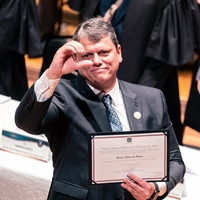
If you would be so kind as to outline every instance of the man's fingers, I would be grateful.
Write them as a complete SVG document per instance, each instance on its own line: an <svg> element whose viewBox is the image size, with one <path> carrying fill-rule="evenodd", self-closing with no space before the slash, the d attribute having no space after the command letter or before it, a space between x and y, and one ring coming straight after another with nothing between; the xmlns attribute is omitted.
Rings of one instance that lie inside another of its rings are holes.
<svg viewBox="0 0 200 200"><path fill-rule="evenodd" d="M70 49L73 53L80 53L84 52L85 49L84 48L82 44L76 41L71 41L67 43L61 47L62 50L66 50Z"/></svg>
<svg viewBox="0 0 200 200"><path fill-rule="evenodd" d="M85 68L91 66L92 65L92 61L88 60L83 60L81 61L80 61L76 63L77 67L77 69L81 68Z"/></svg>
<svg viewBox="0 0 200 200"><path fill-rule="evenodd" d="M142 185L146 183L144 180L137 176L133 174L128 174L128 178L132 181L137 183L137 184L142 186Z"/></svg>

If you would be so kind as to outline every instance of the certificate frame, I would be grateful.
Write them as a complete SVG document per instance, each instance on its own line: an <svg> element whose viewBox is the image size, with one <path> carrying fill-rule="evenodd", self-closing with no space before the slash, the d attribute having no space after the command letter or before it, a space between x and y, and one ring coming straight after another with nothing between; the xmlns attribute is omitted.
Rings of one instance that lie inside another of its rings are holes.
<svg viewBox="0 0 200 200"><path fill-rule="evenodd" d="M119 183L123 182L123 179L126 178L129 173L133 173L147 181L169 181L169 129L163 129L161 130L139 131L113 132L107 132L89 133L88 141L88 150L89 172L89 182L91 185L96 184L100 184ZM145 165L146 162L149 165Z"/></svg>

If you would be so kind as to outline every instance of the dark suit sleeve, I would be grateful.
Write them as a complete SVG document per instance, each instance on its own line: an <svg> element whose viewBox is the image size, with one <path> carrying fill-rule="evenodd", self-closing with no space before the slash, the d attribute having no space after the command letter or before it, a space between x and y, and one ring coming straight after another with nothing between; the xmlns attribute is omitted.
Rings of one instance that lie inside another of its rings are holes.
<svg viewBox="0 0 200 200"><path fill-rule="evenodd" d="M37 102L34 90L34 84L27 92L21 101L15 113L15 122L17 126L18 127L23 130L29 133L37 135L37 134L41 134L40 129L44 116L45 116L51 102L51 98L48 100L44 102Z"/></svg>
<svg viewBox="0 0 200 200"><path fill-rule="evenodd" d="M172 189L180 182L181 182L184 176L186 170L185 166L180 150L176 137L175 133L173 129L173 126L169 117L165 100L163 93L161 92L162 97L163 101L164 110L163 127L167 128L166 127L166 125L168 126L169 130L169 139L170 137L169 146L169 161L170 159L169 168L169 180L170 181L166 182L167 186L167 191L163 196L158 198L158 199L162 199L167 196ZM170 126L167 125L171 124Z"/></svg>

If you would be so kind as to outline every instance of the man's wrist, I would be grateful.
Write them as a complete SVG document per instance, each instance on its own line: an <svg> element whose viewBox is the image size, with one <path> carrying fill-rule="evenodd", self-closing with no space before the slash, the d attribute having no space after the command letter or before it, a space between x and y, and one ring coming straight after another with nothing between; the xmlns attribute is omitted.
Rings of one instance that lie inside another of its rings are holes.
<svg viewBox="0 0 200 200"><path fill-rule="evenodd" d="M49 69L46 69L45 73L47 78L50 80L54 80L59 79L61 78L62 74L56 74L53 72L48 68Z"/></svg>
<svg viewBox="0 0 200 200"><path fill-rule="evenodd" d="M45 101L51 97L52 96L56 86L57 86L58 83L60 79L54 79L52 80L48 79L45 73L46 72L44 72L39 79L35 82L34 89L36 95L37 101L41 102Z"/></svg>
<svg viewBox="0 0 200 200"><path fill-rule="evenodd" d="M157 183L156 182L152 182L152 183L155 187L155 189L152 195L149 199L150 200L156 200L158 197L160 193L159 187Z"/></svg>

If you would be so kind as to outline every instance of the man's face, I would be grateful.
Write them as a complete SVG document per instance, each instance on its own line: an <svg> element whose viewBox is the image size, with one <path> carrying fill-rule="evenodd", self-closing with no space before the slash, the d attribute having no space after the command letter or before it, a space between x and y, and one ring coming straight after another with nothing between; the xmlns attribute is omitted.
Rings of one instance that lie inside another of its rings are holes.
<svg viewBox="0 0 200 200"><path fill-rule="evenodd" d="M116 82L116 73L118 69L119 65L119 64L122 60L121 52L121 48L120 45L116 48L114 44L108 36L107 36L103 38L99 41L100 42L95 43L86 38L82 38L79 42L84 46L85 50L86 51L82 53L78 55L77 54L77 59L80 60L91 60L93 64L87 67L79 69L79 73L85 78L86 82L97 89L101 91L108 92L113 88Z"/></svg>

